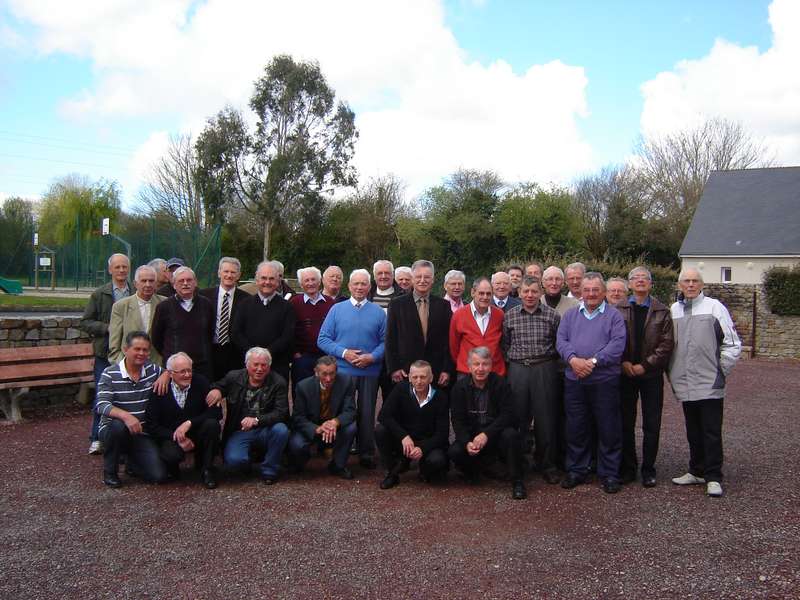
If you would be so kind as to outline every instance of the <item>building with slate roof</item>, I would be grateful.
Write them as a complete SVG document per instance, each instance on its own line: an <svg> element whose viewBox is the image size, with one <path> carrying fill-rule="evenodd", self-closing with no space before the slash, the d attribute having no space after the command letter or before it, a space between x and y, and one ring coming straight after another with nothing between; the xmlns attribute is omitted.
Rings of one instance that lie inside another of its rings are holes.
<svg viewBox="0 0 800 600"><path fill-rule="evenodd" d="M788 266L800 263L800 167L782 167L721 171L715 171L710 174L692 221L679 252L683 267L696 267L706 283L733 283L754 284L761 283L763 273L772 266Z"/></svg>

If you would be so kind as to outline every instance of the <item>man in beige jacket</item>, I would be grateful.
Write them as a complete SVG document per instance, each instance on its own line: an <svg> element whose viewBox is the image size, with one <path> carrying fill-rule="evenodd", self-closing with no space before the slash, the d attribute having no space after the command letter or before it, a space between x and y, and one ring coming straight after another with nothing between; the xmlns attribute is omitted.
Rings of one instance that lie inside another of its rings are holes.
<svg viewBox="0 0 800 600"><path fill-rule="evenodd" d="M155 294L157 275L154 269L149 266L139 266L135 272L134 283L136 294L114 303L112 307L109 329L109 352L108 359L111 364L116 363L123 359L124 355L122 347L128 333L135 331L144 331L150 333L156 306L166 298ZM150 350L150 361L158 365L162 365L162 358L152 344Z"/></svg>

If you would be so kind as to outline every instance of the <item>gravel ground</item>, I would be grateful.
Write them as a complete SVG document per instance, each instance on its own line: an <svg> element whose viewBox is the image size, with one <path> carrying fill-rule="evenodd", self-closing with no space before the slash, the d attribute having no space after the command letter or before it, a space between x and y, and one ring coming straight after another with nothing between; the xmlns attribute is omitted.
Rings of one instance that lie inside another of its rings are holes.
<svg viewBox="0 0 800 600"><path fill-rule="evenodd" d="M245 478L225 477L216 491L204 490L188 475L181 482L157 487L126 479L122 490L108 490L101 484L101 458L86 456L87 413L71 410L35 418L21 425L0 427L0 598L462 598L472 594L487 598L794 598L800 597L800 492L798 486L800 363L749 361L740 363L731 377L725 417L726 468L725 497L708 499L702 487L673 487L668 478L685 472L688 455L680 406L669 396L665 404L658 486L650 490L633 483L614 496L605 495L595 483L567 491L530 475L528 501L512 501L508 483L488 481L477 487L466 486L452 472L445 484L432 487L419 482L413 472L404 475L401 485L390 491L378 490L381 473L354 469L358 477L350 483L326 476L321 459L313 459L307 472L269 487Z"/></svg>

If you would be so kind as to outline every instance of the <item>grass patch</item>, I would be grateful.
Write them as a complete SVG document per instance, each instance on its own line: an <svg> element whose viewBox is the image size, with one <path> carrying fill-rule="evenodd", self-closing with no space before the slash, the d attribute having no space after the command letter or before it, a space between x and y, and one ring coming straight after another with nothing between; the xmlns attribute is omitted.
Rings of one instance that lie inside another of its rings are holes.
<svg viewBox="0 0 800 600"><path fill-rule="evenodd" d="M83 310L88 302L87 298L40 297L34 296L0 294L0 307L21 307L25 308L36 307L43 307L47 308L58 307L62 307L79 310Z"/></svg>

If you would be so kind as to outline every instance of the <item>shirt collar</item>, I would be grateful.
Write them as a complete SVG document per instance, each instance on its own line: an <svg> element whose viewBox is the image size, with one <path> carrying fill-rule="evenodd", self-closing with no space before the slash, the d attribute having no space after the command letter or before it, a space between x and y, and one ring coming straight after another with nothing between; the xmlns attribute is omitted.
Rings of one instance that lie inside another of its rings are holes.
<svg viewBox="0 0 800 600"><path fill-rule="evenodd" d="M477 318L484 318L491 315L491 307L488 307L484 314L479 313L475 304L474 300L469 303L471 310L473 315Z"/></svg>
<svg viewBox="0 0 800 600"><path fill-rule="evenodd" d="M125 361L124 357L119 363L120 370L122 377L127 379L131 379L129 374L126 368ZM145 377L145 373L146 367L147 362L142 366L140 374L140 379Z"/></svg>
<svg viewBox="0 0 800 600"><path fill-rule="evenodd" d="M599 313L604 314L607 303L604 299L599 306L591 314ZM585 302L582 300L580 300L579 305L579 309L582 314L587 315L589 314L587 309L585 307Z"/></svg>
<svg viewBox="0 0 800 600"><path fill-rule="evenodd" d="M424 401L420 404L412 384L409 383L409 388L412 396L418 403L420 407L425 406L432 398L435 392L432 386L429 383L427 395Z"/></svg>
<svg viewBox="0 0 800 600"><path fill-rule="evenodd" d="M176 396L180 394L187 394L191 386L191 384L184 389L181 389L174 381L170 381L170 384L174 395Z"/></svg>
<svg viewBox="0 0 800 600"><path fill-rule="evenodd" d="M309 295L304 292L303 295L303 299L304 303L309 303L315 305L320 302L324 302L326 301L324 296L320 291L316 298L312 299Z"/></svg>
<svg viewBox="0 0 800 600"><path fill-rule="evenodd" d="M261 292L259 291L258 290L257 294L263 304L265 301L267 304L273 300L277 294L277 291L272 293L271 295L267 297L263 296Z"/></svg>
<svg viewBox="0 0 800 600"><path fill-rule="evenodd" d="M417 290L412 289L412 293L415 303L416 303L422 298L426 298L424 299L429 300L430 296L430 294L424 295L420 295L415 291Z"/></svg>
<svg viewBox="0 0 800 600"><path fill-rule="evenodd" d="M381 296L388 296L393 295L395 291L394 286L390 286L390 287L384 290L379 289L376 285L375 292L375 294Z"/></svg>
<svg viewBox="0 0 800 600"><path fill-rule="evenodd" d="M359 301L354 299L353 297L350 297L349 300L353 306L357 306L360 303L362 307L368 302L368 298L363 298L365 299Z"/></svg>
<svg viewBox="0 0 800 600"><path fill-rule="evenodd" d="M642 306L647 307L649 308L651 304L651 299L650 295L648 295L644 302L639 305ZM628 297L628 302L632 305L637 305L636 296L632 295Z"/></svg>
<svg viewBox="0 0 800 600"><path fill-rule="evenodd" d="M499 306L502 301L503 305L507 304L508 303L510 299L510 295L506 297L503 299L501 299L493 295L493 302L497 305Z"/></svg>

